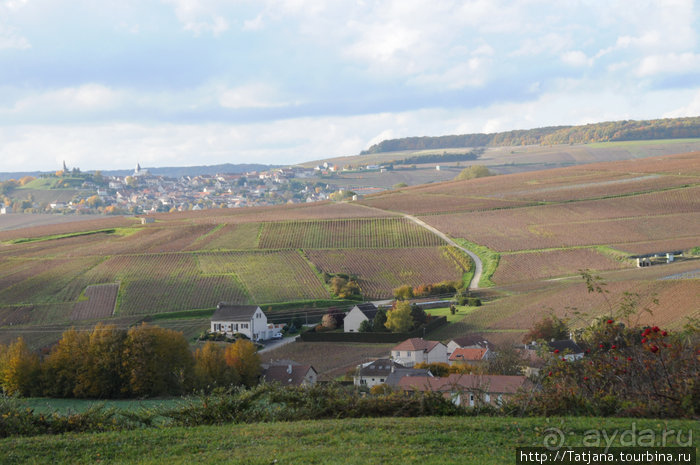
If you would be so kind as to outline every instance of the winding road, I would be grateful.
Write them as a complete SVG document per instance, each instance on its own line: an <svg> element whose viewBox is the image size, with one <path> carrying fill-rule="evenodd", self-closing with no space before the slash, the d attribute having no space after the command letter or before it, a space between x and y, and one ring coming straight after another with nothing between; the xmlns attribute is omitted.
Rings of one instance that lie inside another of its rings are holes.
<svg viewBox="0 0 700 465"><path fill-rule="evenodd" d="M385 213L396 213L401 215L408 220L432 232L445 241L450 245L462 250L470 256L474 262L475 266L475 272L468 288L474 290L479 289L479 283L483 270L483 264L480 258L473 252L463 247L458 244L444 233L413 216L402 212L391 212L367 205L357 204L369 209Z"/></svg>
<svg viewBox="0 0 700 465"><path fill-rule="evenodd" d="M401 214L407 219L432 232L441 238L449 244L467 253L472 259L475 265L475 271L472 279L469 285L469 289L478 289L483 269L483 264L479 257L473 252L461 246L451 239L446 234L431 226L419 219L411 215L405 214Z"/></svg>

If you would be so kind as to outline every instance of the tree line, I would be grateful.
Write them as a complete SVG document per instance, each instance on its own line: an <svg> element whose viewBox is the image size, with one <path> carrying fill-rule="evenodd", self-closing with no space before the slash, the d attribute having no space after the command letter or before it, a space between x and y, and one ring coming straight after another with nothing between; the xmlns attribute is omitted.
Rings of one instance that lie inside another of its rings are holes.
<svg viewBox="0 0 700 465"><path fill-rule="evenodd" d="M197 390L207 391L220 386L255 385L261 372L260 361L253 343L243 338L225 346L210 342L193 352L181 332L144 324L125 330L112 325L98 324L90 332L71 329L64 332L61 339L43 356L29 349L23 339L19 338L8 346L0 345L0 390L8 395L90 398L124 398L178 395Z"/></svg>
<svg viewBox="0 0 700 465"><path fill-rule="evenodd" d="M425 150L470 147L536 145L579 144L602 142L683 138L700 138L700 117L681 118L648 120L637 121L631 120L605 122L575 126L558 126L485 134L481 133L460 135L451 135L432 137L414 137L386 140L372 146L360 155L368 154L409 150Z"/></svg>

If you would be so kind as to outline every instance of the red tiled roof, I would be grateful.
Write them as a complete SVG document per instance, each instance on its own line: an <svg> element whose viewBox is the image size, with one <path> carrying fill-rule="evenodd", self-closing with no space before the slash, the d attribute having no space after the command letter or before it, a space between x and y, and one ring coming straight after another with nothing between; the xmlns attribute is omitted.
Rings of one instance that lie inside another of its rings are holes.
<svg viewBox="0 0 700 465"><path fill-rule="evenodd" d="M402 342L398 345L393 348L392 347L392 351L420 351L424 350L429 352L436 346L441 343L438 341L433 341L425 340L421 338L412 338Z"/></svg>
<svg viewBox="0 0 700 465"><path fill-rule="evenodd" d="M463 389L465 390L474 389L480 389L486 392L493 393L504 393L511 394L516 392L520 388L525 388L531 384L529 380L524 376L484 375L460 374L453 374L448 377L404 377L399 381L398 385L402 390L447 392Z"/></svg>
<svg viewBox="0 0 700 465"><path fill-rule="evenodd" d="M263 375L265 381L269 383L276 382L285 385L290 385L301 386L308 372L313 369L311 365L273 365L268 368ZM289 369L291 366L291 373L289 373Z"/></svg>
<svg viewBox="0 0 700 465"><path fill-rule="evenodd" d="M479 361L483 359L488 349L462 348L458 348L450 355L449 360L452 361Z"/></svg>

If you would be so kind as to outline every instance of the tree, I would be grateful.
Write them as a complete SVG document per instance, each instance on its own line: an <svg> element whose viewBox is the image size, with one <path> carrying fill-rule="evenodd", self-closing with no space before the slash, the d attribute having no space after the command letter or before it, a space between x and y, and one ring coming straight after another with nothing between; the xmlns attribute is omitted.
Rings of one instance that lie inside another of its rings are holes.
<svg viewBox="0 0 700 465"><path fill-rule="evenodd" d="M385 324L387 320L387 313L385 309L379 308L373 320L372 324L372 328L374 332L383 332L387 330Z"/></svg>
<svg viewBox="0 0 700 465"><path fill-rule="evenodd" d="M323 315L322 319L322 323L321 323L324 328L331 330L336 329L337 325L337 323L336 319L332 314L328 313L327 313Z"/></svg>
<svg viewBox="0 0 700 465"><path fill-rule="evenodd" d="M399 300L407 300L413 298L413 288L409 285L403 285L393 290L394 297Z"/></svg>
<svg viewBox="0 0 700 465"><path fill-rule="evenodd" d="M76 397L105 398L116 398L123 394L125 382L126 382L123 369L123 356L126 331L118 329L113 325L98 323L89 335L87 343L87 350L82 361L82 366L77 375L76 382L73 392Z"/></svg>
<svg viewBox="0 0 700 465"><path fill-rule="evenodd" d="M130 328L125 341L124 358L125 373L129 382L128 387L132 394L138 396L178 395L185 391L191 381L194 361L187 342L182 333L142 323L142 325Z"/></svg>
<svg viewBox="0 0 700 465"><path fill-rule="evenodd" d="M257 384L261 371L261 365L259 356L255 345L251 341L239 338L236 342L228 346L225 351L225 356L226 364L234 369L243 384L250 386Z"/></svg>
<svg viewBox="0 0 700 465"><path fill-rule="evenodd" d="M7 347L0 345L0 387L5 394L25 396L36 395L40 394L38 387L39 383L40 368L38 355L30 351L22 338L19 338Z"/></svg>
<svg viewBox="0 0 700 465"><path fill-rule="evenodd" d="M363 320L360 324L359 328L359 332L363 332L364 333L373 331L373 327L372 323L368 320Z"/></svg>
<svg viewBox="0 0 700 465"><path fill-rule="evenodd" d="M462 170L459 174L454 180L466 180L478 178L483 177L492 176L493 174L488 168L482 165L472 165Z"/></svg>
<svg viewBox="0 0 700 465"><path fill-rule="evenodd" d="M414 322L411 313L411 305L406 301L400 301L395 304L397 305L387 313L387 320L385 326L391 331L401 333L409 331L413 326Z"/></svg>
<svg viewBox="0 0 700 465"><path fill-rule="evenodd" d="M522 375L525 364L523 357L520 351L510 344L503 344L496 348L486 363L485 371L490 374L503 375Z"/></svg>
<svg viewBox="0 0 700 465"><path fill-rule="evenodd" d="M416 304L412 304L411 307L411 315L413 322L413 327L415 328L419 327L427 322L427 315L423 308Z"/></svg>
<svg viewBox="0 0 700 465"><path fill-rule="evenodd" d="M550 315L535 323L528 333L523 338L523 342L527 343L538 340L546 340L546 341L567 339L569 337L570 331L566 322L555 315Z"/></svg>
<svg viewBox="0 0 700 465"><path fill-rule="evenodd" d="M76 386L86 364L84 360L88 353L89 341L89 333L71 328L63 333L61 338L53 348L44 362L42 373L45 395L53 397L74 397Z"/></svg>
<svg viewBox="0 0 700 465"><path fill-rule="evenodd" d="M194 369L196 384L201 389L209 389L215 386L228 386L240 383L240 378L234 368L228 365L226 361L225 350L222 346L214 342L208 341L201 349L197 349L194 354L195 364Z"/></svg>

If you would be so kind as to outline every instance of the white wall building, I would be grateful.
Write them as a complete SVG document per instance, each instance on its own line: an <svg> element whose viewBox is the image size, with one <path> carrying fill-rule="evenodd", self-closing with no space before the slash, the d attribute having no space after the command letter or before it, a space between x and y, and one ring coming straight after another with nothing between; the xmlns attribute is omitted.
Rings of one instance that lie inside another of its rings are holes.
<svg viewBox="0 0 700 465"><path fill-rule="evenodd" d="M272 338L275 334L280 332L279 325L268 325L267 318L259 306L219 303L216 310L211 319L211 331L225 334L228 336L232 336L237 333L243 334L252 340L266 340Z"/></svg>
<svg viewBox="0 0 700 465"><path fill-rule="evenodd" d="M439 341L431 341L420 338L413 338L402 342L391 350L391 358L395 361L407 367L412 367L417 364L422 363L447 363L447 347Z"/></svg>

